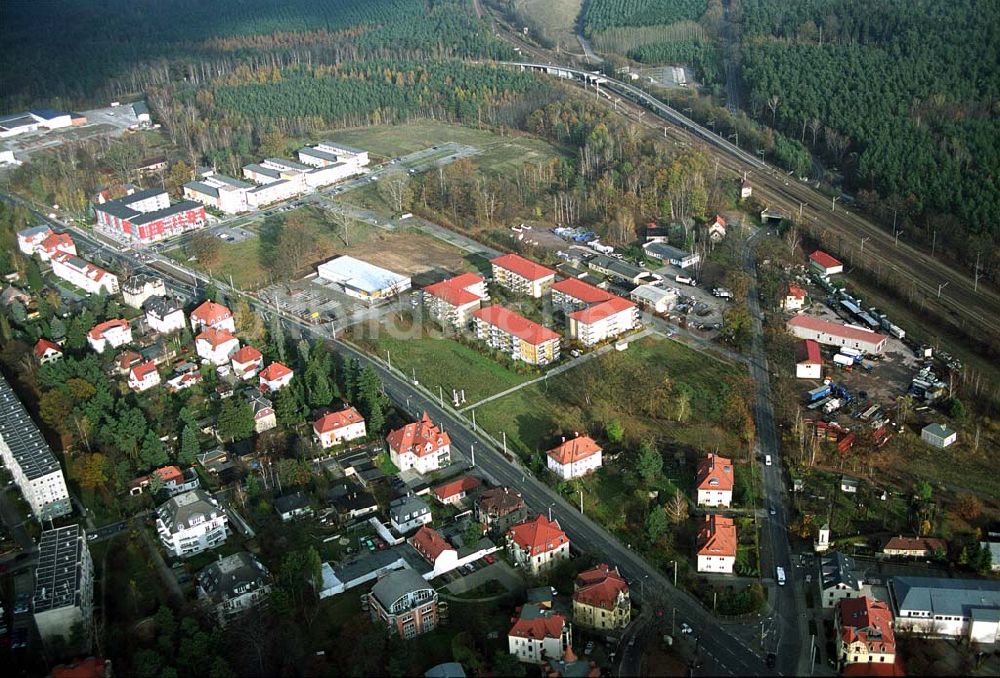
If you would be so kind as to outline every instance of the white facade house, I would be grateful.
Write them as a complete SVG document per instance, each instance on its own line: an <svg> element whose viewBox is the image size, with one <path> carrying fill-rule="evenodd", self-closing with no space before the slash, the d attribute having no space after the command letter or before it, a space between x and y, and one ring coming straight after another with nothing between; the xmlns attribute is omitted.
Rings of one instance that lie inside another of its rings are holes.
<svg viewBox="0 0 1000 678"><path fill-rule="evenodd" d="M432 572L424 574L425 579L430 580L448 573L497 551L498 547L487 539L482 539L479 544L469 545L461 550L463 555L438 532L429 526L425 525L420 527L414 535L406 540L410 545L433 566Z"/></svg>
<svg viewBox="0 0 1000 678"><path fill-rule="evenodd" d="M47 237L53 233L50 227L45 224L27 228L17 232L18 249L24 254L30 257L35 253L36 249Z"/></svg>
<svg viewBox="0 0 1000 678"><path fill-rule="evenodd" d="M735 524L732 519L718 514L709 514L705 516L697 538L697 571L704 573L715 573L732 574L734 570L738 542Z"/></svg>
<svg viewBox="0 0 1000 678"><path fill-rule="evenodd" d="M59 462L5 378L0 374L0 455L15 484L39 521L43 521L69 514L72 510L64 476Z"/></svg>
<svg viewBox="0 0 1000 678"><path fill-rule="evenodd" d="M161 383L161 379L155 363L148 361L131 367L128 374L128 387L134 391L141 392L150 389Z"/></svg>
<svg viewBox="0 0 1000 678"><path fill-rule="evenodd" d="M394 500L389 504L390 526L400 535L405 534L431 522L432 516L429 506L419 497L411 496L405 496Z"/></svg>
<svg viewBox="0 0 1000 678"><path fill-rule="evenodd" d="M697 505L715 507L731 507L735 475L734 467L731 460L714 454L709 454L699 460L696 479Z"/></svg>
<svg viewBox="0 0 1000 678"><path fill-rule="evenodd" d="M121 288L124 304L132 308L140 309L146 300L153 297L166 297L167 291L164 280L144 274L139 274L129 278L122 284Z"/></svg>
<svg viewBox="0 0 1000 678"><path fill-rule="evenodd" d="M218 546L226 541L228 520L227 515L209 495L199 488L173 497L157 509L156 527L159 538L164 547L172 556L185 558Z"/></svg>
<svg viewBox="0 0 1000 678"><path fill-rule="evenodd" d="M151 297L143 304L146 320L150 329L163 334L183 330L187 324L182 307L178 300L166 297Z"/></svg>
<svg viewBox="0 0 1000 678"><path fill-rule="evenodd" d="M263 365L263 355L254 347L248 345L241 348L235 353L231 357L232 366L234 374L238 377L245 380L250 379L256 376Z"/></svg>
<svg viewBox="0 0 1000 678"><path fill-rule="evenodd" d="M112 294L118 291L119 287L118 277L76 256L60 252L51 258L52 274L92 294L98 294L102 293Z"/></svg>
<svg viewBox="0 0 1000 678"><path fill-rule="evenodd" d="M275 392L288 385L292 380L294 376L294 371L283 364L279 362L272 362L259 373L259 384L262 389L266 388L269 392Z"/></svg>
<svg viewBox="0 0 1000 678"><path fill-rule="evenodd" d="M402 428L391 431L387 437L387 442L392 463L402 471L412 469L422 474L430 473L446 466L450 463L450 436L436 426L425 412L420 421L408 424Z"/></svg>
<svg viewBox="0 0 1000 678"><path fill-rule="evenodd" d="M90 650L93 636L93 564L84 531L80 525L75 524L43 531L38 544L38 558L35 570L35 584L32 605L34 619L43 642L51 648L60 636L63 642L69 643L76 627L82 630L82 647L70 647L71 651L86 653Z"/></svg>
<svg viewBox="0 0 1000 678"><path fill-rule="evenodd" d="M202 327L226 330L232 333L236 332L234 316L231 311L225 306L209 300L204 302L191 312L189 319L193 333L198 331Z"/></svg>
<svg viewBox="0 0 1000 678"><path fill-rule="evenodd" d="M647 284L636 287L630 294L630 298L639 305L650 310L654 313L666 313L675 307L680 294L679 289L672 287L665 287L655 284Z"/></svg>
<svg viewBox="0 0 1000 678"><path fill-rule="evenodd" d="M87 340L93 350L99 353L103 352L106 347L117 348L133 341L132 332L128 321L124 319L113 319L98 324L88 332Z"/></svg>
<svg viewBox="0 0 1000 678"><path fill-rule="evenodd" d="M951 445L957 440L957 432L945 424L933 423L924 427L921 431L921 439L928 444L935 448L942 449Z"/></svg>
<svg viewBox="0 0 1000 678"><path fill-rule="evenodd" d="M781 305L783 310L790 311L800 310L804 306L807 295L804 289L794 284L790 284L782 300Z"/></svg>
<svg viewBox="0 0 1000 678"><path fill-rule="evenodd" d="M823 608L833 608L839 600L847 598L857 598L871 595L871 586L864 582L853 559L839 552L834 551L822 556L820 563L820 578L818 584Z"/></svg>
<svg viewBox="0 0 1000 678"><path fill-rule="evenodd" d="M314 146L300 148L297 153L299 161L304 164L319 168L334 166L343 166L345 171L349 170L355 174L363 171L363 168L369 164L369 152L330 141L324 141Z"/></svg>
<svg viewBox="0 0 1000 678"><path fill-rule="evenodd" d="M536 603L528 603L522 607L518 618L508 633L508 645L509 653L517 658L522 663L541 664L547 661L557 666L572 644L572 626L563 615L546 608Z"/></svg>
<svg viewBox="0 0 1000 678"><path fill-rule="evenodd" d="M800 341L797 348L796 377L802 379L812 379L817 380L822 377L822 370L823 366L821 353L819 345L816 341L809 339L805 339Z"/></svg>
<svg viewBox="0 0 1000 678"><path fill-rule="evenodd" d="M513 526L507 531L506 538L507 548L516 566L523 567L530 573L536 576L554 567L558 562L570 558L570 539L555 520L548 520L545 515L539 515L534 518Z"/></svg>
<svg viewBox="0 0 1000 678"><path fill-rule="evenodd" d="M560 445L547 452L547 461L548 469L564 480L568 480L586 475L596 470L602 466L602 450L593 439L588 436L580 436L567 440L563 440Z"/></svg>
<svg viewBox="0 0 1000 678"><path fill-rule="evenodd" d="M209 327L196 337L195 343L197 355L203 359L215 365L223 365L229 362L231 357L240 347L239 340L227 330L219 330Z"/></svg>
<svg viewBox="0 0 1000 678"><path fill-rule="evenodd" d="M208 176L204 176L199 180L186 183L183 187L183 194L185 199L193 200L216 209L226 214L236 214L249 210L248 195L255 187L250 183L224 175L212 173Z"/></svg>
<svg viewBox="0 0 1000 678"><path fill-rule="evenodd" d="M328 448L346 442L366 437L367 433L364 418L353 406L340 411L327 413L315 421L313 425L315 435L322 448Z"/></svg>
<svg viewBox="0 0 1000 678"><path fill-rule="evenodd" d="M820 344L853 348L872 354L881 354L885 348L887 340L886 336L858 326L841 324L810 316L802 315L797 315L786 322L786 327L791 334L800 339L812 339Z"/></svg>

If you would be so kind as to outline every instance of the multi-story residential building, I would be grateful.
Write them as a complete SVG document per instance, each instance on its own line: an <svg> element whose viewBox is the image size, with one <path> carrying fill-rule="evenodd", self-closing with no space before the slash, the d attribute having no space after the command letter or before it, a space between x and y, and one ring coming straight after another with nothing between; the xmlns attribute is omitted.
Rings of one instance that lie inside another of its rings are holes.
<svg viewBox="0 0 1000 678"><path fill-rule="evenodd" d="M297 151L299 162L318 168L336 167L347 176L361 172L369 162L369 156L368 151L353 148L339 143L324 141L312 147L303 147Z"/></svg>
<svg viewBox="0 0 1000 678"><path fill-rule="evenodd" d="M198 488L172 497L157 509L156 529L161 542L170 555L185 558L218 546L226 541L228 518L226 514L207 493Z"/></svg>
<svg viewBox="0 0 1000 678"><path fill-rule="evenodd" d="M733 574L738 544L736 528L732 519L721 515L710 514L705 516L697 537L696 545L697 551L697 572Z"/></svg>
<svg viewBox="0 0 1000 678"><path fill-rule="evenodd" d="M161 189L139 191L118 200L109 201L94 206L96 217L95 228L119 239L142 243L149 243L164 239L204 225L206 221L204 206L190 200L184 200L171 205L167 192Z"/></svg>
<svg viewBox="0 0 1000 678"><path fill-rule="evenodd" d="M33 350L34 355L39 364L43 365L60 360L63 356L63 351L61 347L48 339L42 338L37 341Z"/></svg>
<svg viewBox="0 0 1000 678"><path fill-rule="evenodd" d="M410 639L438 628L438 593L421 575L409 568L405 568L388 574L379 580L368 595L369 608L372 621L387 626L391 634L406 639Z"/></svg>
<svg viewBox="0 0 1000 678"><path fill-rule="evenodd" d="M211 609L220 625L225 625L234 618L265 603L272 588L272 582L270 573L251 552L241 551L215 561L204 568L197 576L197 598Z"/></svg>
<svg viewBox="0 0 1000 678"><path fill-rule="evenodd" d="M367 434L365 420L354 407L348 407L340 411L326 413L314 422L313 427L317 440L324 449L349 441L364 438Z"/></svg>
<svg viewBox="0 0 1000 678"><path fill-rule="evenodd" d="M482 302L490 297L484 279L472 273L465 273L425 287L422 291L423 303L430 316L442 324L459 329L466 327L470 321L472 312L480 308Z"/></svg>
<svg viewBox="0 0 1000 678"><path fill-rule="evenodd" d="M52 274L92 294L114 294L119 288L118 277L76 256L64 253L58 253L51 258Z"/></svg>
<svg viewBox="0 0 1000 678"><path fill-rule="evenodd" d="M252 346L247 345L242 347L230 357L234 374L239 378L244 380L252 378L257 375L263 364L263 356L259 350Z"/></svg>
<svg viewBox="0 0 1000 678"><path fill-rule="evenodd" d="M709 453L698 462L696 481L697 505L701 506L722 507L731 507L735 473L731 459Z"/></svg>
<svg viewBox="0 0 1000 678"><path fill-rule="evenodd" d="M460 504L471 493L478 489L482 483L478 477L467 475L463 476L433 488L432 492L437 500L442 504L455 506Z"/></svg>
<svg viewBox="0 0 1000 678"><path fill-rule="evenodd" d="M189 318L193 332L197 332L199 328L204 327L235 332L235 321L232 312L225 306L209 300L202 303L191 313Z"/></svg>
<svg viewBox="0 0 1000 678"><path fill-rule="evenodd" d="M158 385L162 382L155 363L151 361L146 361L130 368L128 375L128 385L131 390L138 392L145 391Z"/></svg>
<svg viewBox="0 0 1000 678"><path fill-rule="evenodd" d="M143 306L147 323L152 330L164 334L184 329L186 323L182 306L178 300L174 298L157 296L159 297L151 297L144 302Z"/></svg>
<svg viewBox="0 0 1000 678"><path fill-rule="evenodd" d="M613 568L606 564L602 563L591 569L577 575L572 596L574 622L593 628L604 630L626 628L630 622L631 616L630 596L628 584L620 574L617 567Z"/></svg>
<svg viewBox="0 0 1000 678"><path fill-rule="evenodd" d="M250 208L247 197L249 192L254 189L254 185L244 181L212 172L196 181L189 182L183 185L183 194L185 199L198 202L206 206L212 207L226 214L235 214L246 211Z"/></svg>
<svg viewBox="0 0 1000 678"><path fill-rule="evenodd" d="M128 321L124 319L113 319L95 325L88 333L87 338L88 342L94 351L101 353L106 347L117 348L132 342L132 332Z"/></svg>
<svg viewBox="0 0 1000 678"><path fill-rule="evenodd" d="M35 517L41 522L69 514L72 510L68 491L60 464L5 378L0 375L0 456Z"/></svg>
<svg viewBox="0 0 1000 678"><path fill-rule="evenodd" d="M35 250L41 260L45 262L49 261L58 254L65 254L73 256L77 256L77 250L74 241L70 235L66 233L52 233L40 242Z"/></svg>
<svg viewBox="0 0 1000 678"><path fill-rule="evenodd" d="M391 431L386 438L392 463L402 471L412 469L422 474L433 472L450 464L450 436L440 430L431 420L425 411L420 421L408 424L401 428Z"/></svg>
<svg viewBox="0 0 1000 678"><path fill-rule="evenodd" d="M48 237L53 233L50 227L46 224L36 225L17 232L18 249L24 254L30 257L35 253L37 247Z"/></svg>
<svg viewBox="0 0 1000 678"><path fill-rule="evenodd" d="M558 661L572 645L572 627L563 615L536 603L527 603L519 610L519 614L508 634L508 650L522 663L541 664L547 660Z"/></svg>
<svg viewBox="0 0 1000 678"><path fill-rule="evenodd" d="M561 529L557 521L548 519L543 515L539 515L535 518L511 527L507 533L507 547L515 563L535 576L549 569L559 562L570 557L570 539Z"/></svg>
<svg viewBox="0 0 1000 678"><path fill-rule="evenodd" d="M127 279L121 287L124 304L135 309L140 309L146 300L153 297L165 297L168 293L163 280L146 274L138 274Z"/></svg>
<svg viewBox="0 0 1000 678"><path fill-rule="evenodd" d="M549 329L501 306L492 305L473 312L477 338L514 359L534 365L544 365L558 360L560 353L560 335Z"/></svg>
<svg viewBox="0 0 1000 678"><path fill-rule="evenodd" d="M562 479L567 480L585 475L594 471L602 466L602 449L590 436L577 436L569 440L563 439L561 444L547 452L547 459L548 469Z"/></svg>
<svg viewBox="0 0 1000 678"><path fill-rule="evenodd" d="M431 522L432 516L429 506L421 498L409 495L391 501L389 507L390 525L398 534L405 534Z"/></svg>
<svg viewBox="0 0 1000 678"><path fill-rule="evenodd" d="M598 304L610 300L614 295L602 289L576 278L567 278L553 284L551 288L553 306L568 314L573 311L585 308L594 304Z"/></svg>
<svg viewBox="0 0 1000 678"><path fill-rule="evenodd" d="M554 284L555 271L540 265L516 254L507 254L491 259L493 279L496 283L516 293L539 298Z"/></svg>
<svg viewBox="0 0 1000 678"><path fill-rule="evenodd" d="M87 654L90 650L93 636L93 565L84 530L78 524L42 531L39 543L33 602L34 619L42 640L51 648L60 636L63 643L69 643L75 634L74 627L78 627L82 632L82 647L69 647L70 652Z"/></svg>
<svg viewBox="0 0 1000 678"><path fill-rule="evenodd" d="M240 347L239 340L227 330L220 330L209 327L195 337L195 344L197 355L203 359L215 365L223 365L229 362L231 357Z"/></svg>
<svg viewBox="0 0 1000 678"><path fill-rule="evenodd" d="M859 598L841 600L836 604L837 644L837 659L842 667L849 664L883 664L890 665L894 663L896 647L892 613L887 604L867 596Z"/></svg>
<svg viewBox="0 0 1000 678"><path fill-rule="evenodd" d="M856 598L871 595L870 585L865 584L853 559L839 552L831 552L822 557L820 563L820 571L819 588L823 608L833 608L839 600L846 598Z"/></svg>
<svg viewBox="0 0 1000 678"><path fill-rule="evenodd" d="M527 520L528 514L527 507L520 493L510 487L497 487L481 491L476 499L474 510L474 516L476 520L486 527L488 531L494 534L505 534L509 528Z"/></svg>
<svg viewBox="0 0 1000 678"><path fill-rule="evenodd" d="M888 579L889 596L895 619L895 630L904 633L918 633L933 636L962 638L972 643L995 644L1000 641L1000 581L985 579L958 579L927 577L896 576Z"/></svg>
<svg viewBox="0 0 1000 678"><path fill-rule="evenodd" d="M294 375L294 371L283 364L279 362L272 362L259 373L259 383L261 390L265 389L271 392L275 392L288 385L291 381Z"/></svg>
<svg viewBox="0 0 1000 678"><path fill-rule="evenodd" d="M593 346L599 343L616 337L636 328L639 322L639 312L636 305L621 297L614 296L608 300L571 313L567 316L570 337L579 341L585 346Z"/></svg>

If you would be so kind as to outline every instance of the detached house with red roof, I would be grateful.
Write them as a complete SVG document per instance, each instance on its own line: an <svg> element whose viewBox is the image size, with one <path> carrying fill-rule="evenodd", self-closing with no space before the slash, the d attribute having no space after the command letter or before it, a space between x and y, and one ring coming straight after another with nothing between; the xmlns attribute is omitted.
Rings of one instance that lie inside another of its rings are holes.
<svg viewBox="0 0 1000 678"><path fill-rule="evenodd" d="M192 331L196 332L202 327L206 327L234 332L236 331L234 318L232 312L225 306L209 300L199 305L190 315L190 320Z"/></svg>
<svg viewBox="0 0 1000 678"><path fill-rule="evenodd" d="M815 341L811 339L805 339L797 343L796 378L805 379L820 379L822 376L822 369L823 365L821 352L819 344Z"/></svg>
<svg viewBox="0 0 1000 678"><path fill-rule="evenodd" d="M232 355L231 360L233 371L238 378L246 380L255 377L263 365L263 356L259 350L252 346L248 345L241 348Z"/></svg>
<svg viewBox="0 0 1000 678"><path fill-rule="evenodd" d="M697 472L696 493L697 505L701 506L722 507L731 507L735 473L731 459L721 457L714 454L709 454L699 461Z"/></svg>
<svg viewBox="0 0 1000 678"><path fill-rule="evenodd" d="M714 219L706 225L706 231L709 238L712 242L719 242L725 238L727 231L727 222L722 216L716 215Z"/></svg>
<svg viewBox="0 0 1000 678"><path fill-rule="evenodd" d="M99 353L103 352L106 347L116 348L132 342L132 332L128 321L124 319L113 319L95 325L88 333L87 340L93 350Z"/></svg>
<svg viewBox="0 0 1000 678"><path fill-rule="evenodd" d="M63 351L60 346L45 338L41 338L35 345L33 351L36 360L42 365L60 360L63 356Z"/></svg>
<svg viewBox="0 0 1000 678"><path fill-rule="evenodd" d="M541 664L548 660L556 661L563 657L572 644L572 627L564 616L536 603L528 603L521 608L517 617L512 620L513 625L508 634L508 643L509 653L515 656L522 663Z"/></svg>
<svg viewBox="0 0 1000 678"><path fill-rule="evenodd" d="M471 319L471 313L480 308L482 302L490 297L484 279L472 273L464 273L460 275L425 287L422 292L423 303L430 316L442 324L459 329L466 327Z"/></svg>
<svg viewBox="0 0 1000 678"><path fill-rule="evenodd" d="M421 474L430 473L446 466L450 463L450 436L440 430L431 420L425 411L420 421L408 424L402 428L391 431L386 438L392 463L402 471L412 469Z"/></svg>
<svg viewBox="0 0 1000 678"><path fill-rule="evenodd" d="M560 527L557 521L550 520L544 515L538 515L534 519L515 525L508 530L506 540L508 549L515 563L535 576L551 568L557 563L570 557L570 539Z"/></svg>
<svg viewBox="0 0 1000 678"><path fill-rule="evenodd" d="M887 603L866 596L859 598L849 598L838 601L836 609L836 618L838 634L837 657L842 666L849 664L877 664L890 665L895 662L896 646L893 625L893 615Z"/></svg>
<svg viewBox="0 0 1000 678"><path fill-rule="evenodd" d="M514 359L534 365L546 365L559 359L561 338L559 334L512 311L498 305L492 305L473 312L477 338Z"/></svg>
<svg viewBox="0 0 1000 678"><path fill-rule="evenodd" d="M496 283L516 293L522 294L536 298L540 298L553 284L556 272L516 254L506 254L491 260L493 278Z"/></svg>
<svg viewBox="0 0 1000 678"><path fill-rule="evenodd" d="M807 295L805 290L794 283L790 283L781 302L781 306L783 310L790 311L798 310L803 308Z"/></svg>
<svg viewBox="0 0 1000 678"><path fill-rule="evenodd" d="M811 267L818 272L826 276L843 273L843 263L827 253L821 250L815 250L809 257L809 262Z"/></svg>
<svg viewBox="0 0 1000 678"><path fill-rule="evenodd" d="M602 466L602 449L590 436L577 436L569 440L563 439L560 445L547 451L547 459L548 469L564 480L580 477L590 473Z"/></svg>
<svg viewBox="0 0 1000 678"><path fill-rule="evenodd" d="M138 392L145 391L160 384L161 380L158 372L155 363L151 361L147 361L133 367L129 370L128 379L128 385L131 390Z"/></svg>
<svg viewBox="0 0 1000 678"><path fill-rule="evenodd" d="M620 574L617 568L601 563L594 568L580 573L577 577L574 585L573 602L573 618L575 623L598 629L623 629L629 625L631 618L630 596L628 584Z"/></svg>
<svg viewBox="0 0 1000 678"><path fill-rule="evenodd" d="M361 414L352 406L337 412L328 412L315 421L313 425L314 433L321 447L325 449L349 441L365 437L367 434L365 421Z"/></svg>
<svg viewBox="0 0 1000 678"><path fill-rule="evenodd" d="M608 300L572 313L568 315L569 333L570 337L589 347L621 335L637 327L639 320L638 306L622 297L614 296Z"/></svg>
<svg viewBox="0 0 1000 678"><path fill-rule="evenodd" d="M697 538L697 572L733 574L738 543L736 530L733 519L713 513L705 516Z"/></svg>
<svg viewBox="0 0 1000 678"><path fill-rule="evenodd" d="M480 479L474 476L466 475L435 487L432 491L436 499L441 503L447 505L459 505L465 497L479 488L482 485Z"/></svg>
<svg viewBox="0 0 1000 678"><path fill-rule="evenodd" d="M431 579L452 571L498 550L494 544L487 539L482 539L477 543L470 543L458 548L436 530L427 525L423 525L407 541L423 558L433 566L433 571L424 575L426 579Z"/></svg>
<svg viewBox="0 0 1000 678"><path fill-rule="evenodd" d="M18 247L22 253L30 257L35 253L37 247L48 237L53 233L50 227L46 224L43 224L27 228L17 232Z"/></svg>
<svg viewBox="0 0 1000 678"><path fill-rule="evenodd" d="M239 340L229 331L225 329L217 329L208 327L195 338L196 351L198 356L217 366L226 364L234 353L239 349Z"/></svg>
<svg viewBox="0 0 1000 678"><path fill-rule="evenodd" d="M279 362L272 362L259 373L259 383L261 390L265 389L271 392L275 392L288 385L291 381L294 375L294 371L283 364Z"/></svg>

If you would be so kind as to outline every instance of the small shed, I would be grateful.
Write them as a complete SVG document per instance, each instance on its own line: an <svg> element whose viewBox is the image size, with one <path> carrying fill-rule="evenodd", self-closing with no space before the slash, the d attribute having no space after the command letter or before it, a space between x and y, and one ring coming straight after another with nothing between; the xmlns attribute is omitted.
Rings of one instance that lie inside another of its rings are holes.
<svg viewBox="0 0 1000 678"><path fill-rule="evenodd" d="M922 429L921 434L921 439L933 447L940 449L947 447L954 443L957 438L957 432L944 424L932 423Z"/></svg>

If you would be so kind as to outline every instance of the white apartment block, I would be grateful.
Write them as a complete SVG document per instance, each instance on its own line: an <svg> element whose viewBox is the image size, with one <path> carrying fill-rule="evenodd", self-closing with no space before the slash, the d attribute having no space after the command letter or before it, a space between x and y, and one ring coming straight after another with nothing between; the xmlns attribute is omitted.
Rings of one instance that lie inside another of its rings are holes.
<svg viewBox="0 0 1000 678"><path fill-rule="evenodd" d="M44 224L20 230L17 234L18 247L21 252L29 257L33 255L39 245L48 237L53 233L49 226Z"/></svg>
<svg viewBox="0 0 1000 678"><path fill-rule="evenodd" d="M304 164L319 168L341 165L349 169L354 173L358 173L369 164L369 152L326 140L314 146L299 149L297 154L300 162Z"/></svg>
<svg viewBox="0 0 1000 678"><path fill-rule="evenodd" d="M156 524L157 532L161 542L170 555L177 557L188 557L220 545L226 541L228 517L215 501L204 491L196 489L173 497L158 508Z"/></svg>
<svg viewBox="0 0 1000 678"><path fill-rule="evenodd" d="M235 214L247 211L249 207L247 195L253 189L254 185L244 181L223 175L213 173L203 176L200 180L187 183L183 185L183 194L185 199L193 200L214 208L226 214Z"/></svg>
<svg viewBox="0 0 1000 678"><path fill-rule="evenodd" d="M93 350L100 353L104 351L106 347L118 348L133 341L132 332L128 321L124 319L113 319L95 325L88 333L87 340Z"/></svg>
<svg viewBox="0 0 1000 678"><path fill-rule="evenodd" d="M636 305L616 295L609 300L569 314L568 319L570 337L579 341L585 346L592 346L619 336L636 328L639 322L639 312Z"/></svg>
<svg viewBox="0 0 1000 678"><path fill-rule="evenodd" d="M43 531L40 539L33 600L34 619L43 642L51 647L58 636L68 643L73 633L74 626L79 624L83 631L83 647L69 648L75 652L90 652L93 634L93 565L84 531L78 524Z"/></svg>
<svg viewBox="0 0 1000 678"><path fill-rule="evenodd" d="M52 271L54 275L92 294L98 294L102 293L113 294L119 290L118 277L76 256L64 253L60 253L52 257L51 261Z"/></svg>
<svg viewBox="0 0 1000 678"><path fill-rule="evenodd" d="M186 325L186 321L182 307L178 300L165 297L153 297L146 300L144 305L146 321L150 329L162 334L183 330Z"/></svg>

